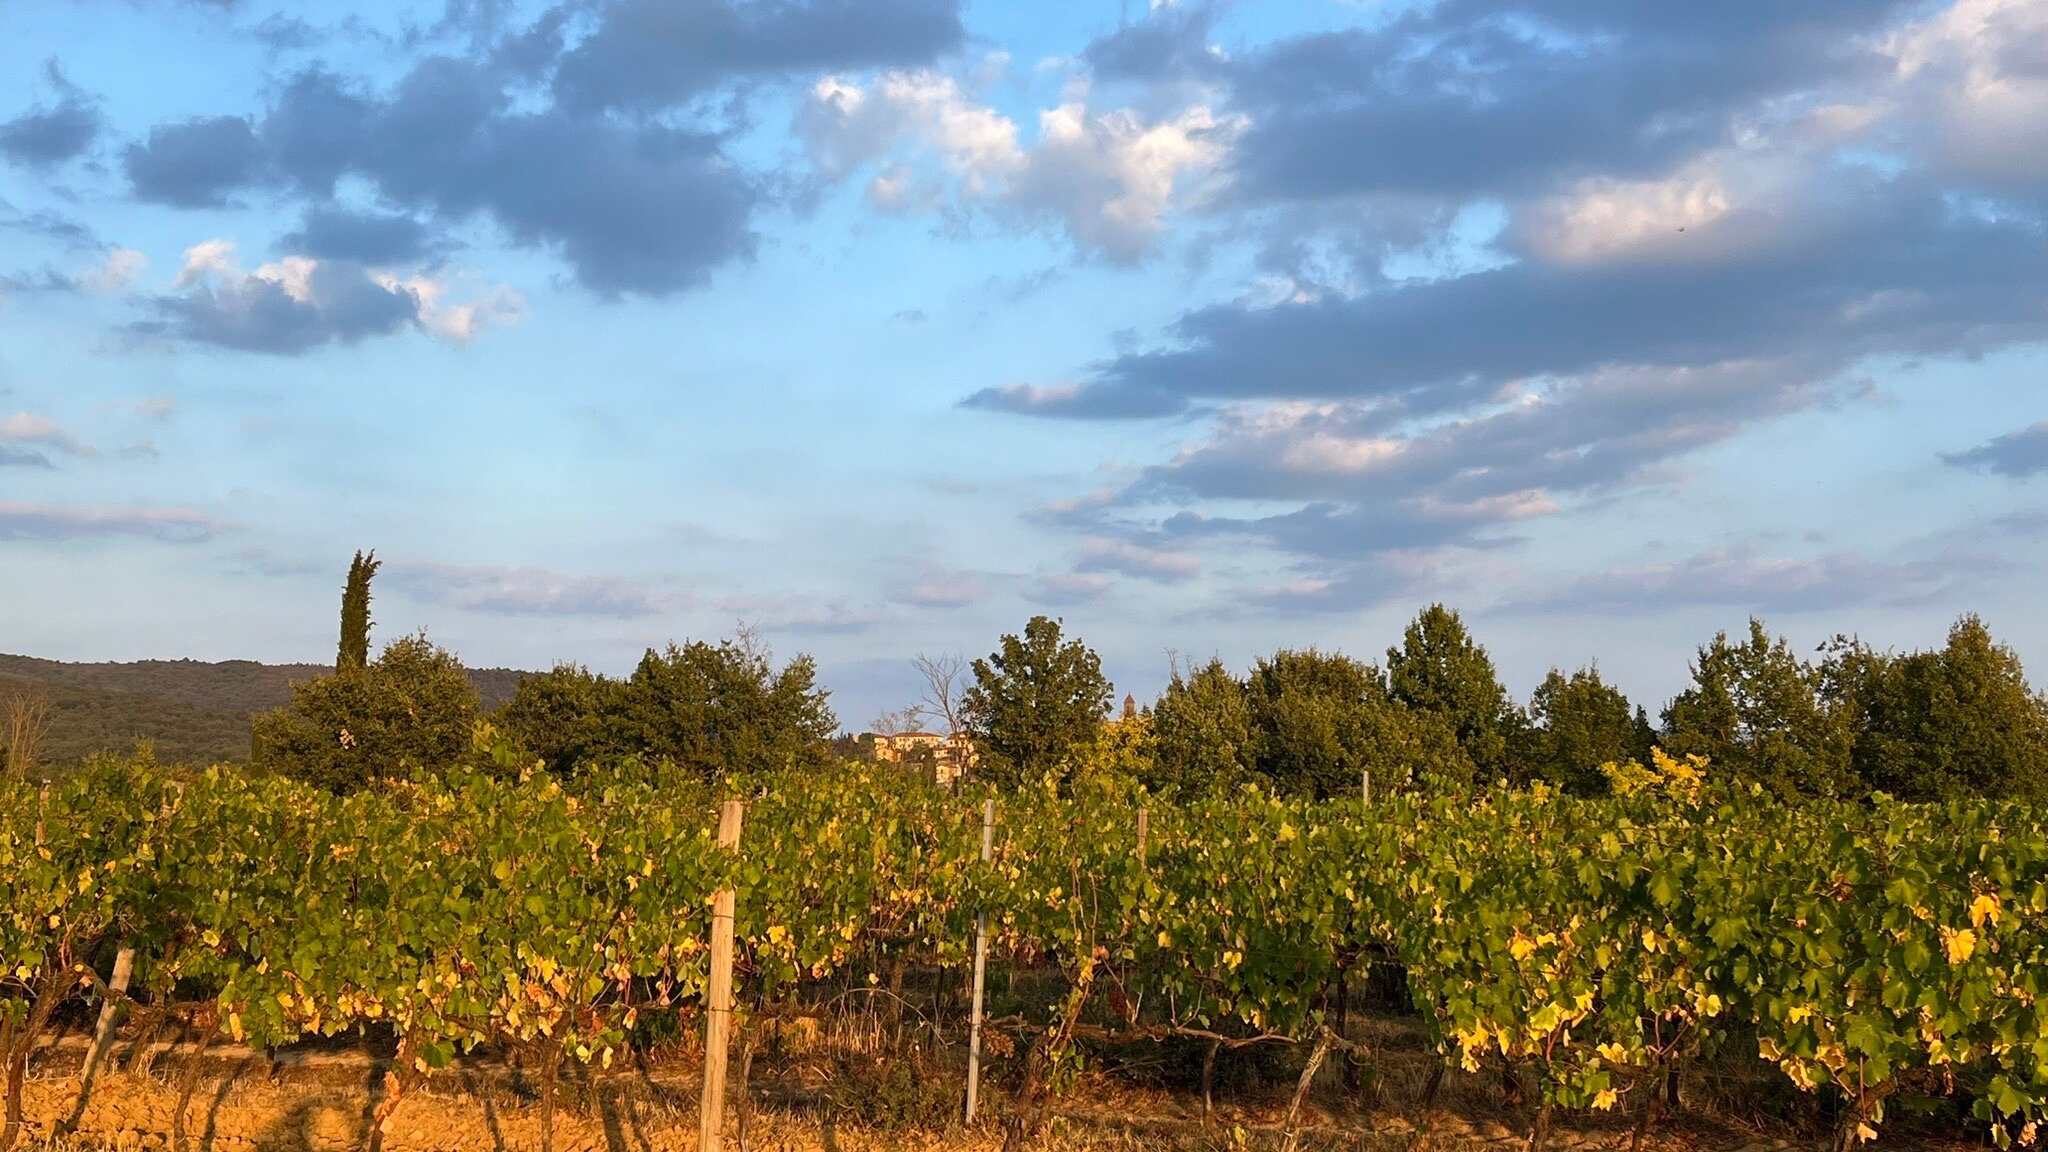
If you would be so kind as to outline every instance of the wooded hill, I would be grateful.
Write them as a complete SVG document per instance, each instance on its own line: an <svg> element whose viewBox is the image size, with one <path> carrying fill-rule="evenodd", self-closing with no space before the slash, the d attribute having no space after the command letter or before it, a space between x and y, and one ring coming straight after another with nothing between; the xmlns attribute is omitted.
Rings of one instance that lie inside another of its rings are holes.
<svg viewBox="0 0 2048 1152"><path fill-rule="evenodd" d="M246 762L249 758L251 716L289 703L291 683L331 672L331 666L310 663L270 664L241 660L210 662L188 660L76 663L0 653L0 700L22 691L41 692L50 702L48 725L40 744L40 760L51 765L72 764L95 752L131 753L139 740L151 741L160 760L169 763ZM469 669L468 674L489 709L509 698L524 672L510 669Z"/></svg>

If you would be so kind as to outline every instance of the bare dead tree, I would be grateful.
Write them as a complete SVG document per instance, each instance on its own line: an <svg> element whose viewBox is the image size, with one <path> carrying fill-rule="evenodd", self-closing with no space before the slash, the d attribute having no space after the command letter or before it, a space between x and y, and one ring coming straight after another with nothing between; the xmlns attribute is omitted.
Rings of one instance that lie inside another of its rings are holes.
<svg viewBox="0 0 2048 1152"><path fill-rule="evenodd" d="M886 711L872 721L872 730L880 736L896 736L918 730L918 710L914 707L898 711Z"/></svg>
<svg viewBox="0 0 2048 1152"><path fill-rule="evenodd" d="M38 689L20 688L13 692L7 701L5 716L7 736L5 766L7 772L17 778L26 778L36 767L40 742L47 727L50 704L49 697Z"/></svg>
<svg viewBox="0 0 2048 1152"><path fill-rule="evenodd" d="M965 658L957 655L933 656L921 653L913 659L913 666L925 683L924 692L912 709L934 723L943 725L946 737L955 737L965 734L967 726L960 701L968 685L970 667Z"/></svg>

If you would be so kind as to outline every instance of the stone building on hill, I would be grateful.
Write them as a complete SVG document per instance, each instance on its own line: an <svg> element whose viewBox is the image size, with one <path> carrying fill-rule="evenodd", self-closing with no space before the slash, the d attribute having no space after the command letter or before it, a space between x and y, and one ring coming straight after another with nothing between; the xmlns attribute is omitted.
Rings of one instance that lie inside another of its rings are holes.
<svg viewBox="0 0 2048 1152"><path fill-rule="evenodd" d="M978 761L978 755L971 740L963 734L949 736L922 730L889 734L864 732L859 741L877 763L900 763L913 767L928 768L933 782L948 787L971 773Z"/></svg>

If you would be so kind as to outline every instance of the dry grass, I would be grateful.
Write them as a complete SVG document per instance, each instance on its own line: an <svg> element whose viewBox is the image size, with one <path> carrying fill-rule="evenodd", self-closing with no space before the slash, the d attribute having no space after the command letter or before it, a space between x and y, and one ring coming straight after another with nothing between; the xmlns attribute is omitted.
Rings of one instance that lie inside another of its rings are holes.
<svg viewBox="0 0 2048 1152"><path fill-rule="evenodd" d="M965 1056L956 1040L915 1020L864 1010L823 1025L802 1021L758 1032L747 1145L752 1152L996 1152L1006 1108L1006 1062L997 1060L983 1097L989 1108L974 1130L962 1130L956 1117ZM1067 1082L1037 1147L1049 1152L1201 1152L1282 1148L1281 1126L1299 1069L1300 1054L1278 1050L1239 1052L1218 1066L1216 1112L1205 1118L1190 1076L1200 1050L1190 1044L1150 1044L1101 1053L1102 1065ZM275 1064L255 1052L218 1047L201 1070L186 1122L190 1148L207 1152L338 1152L362 1148L382 1080L383 1063L365 1050L326 1048ZM1397 1019L1363 1017L1351 1031L1372 1053L1353 1068L1332 1060L1302 1116L1303 1152L1406 1152L1412 1144L1433 1059L1415 1032ZM555 1123L557 1152L686 1152L697 1144L698 1057L685 1038L664 1051L568 1082ZM516 1060L470 1059L411 1090L393 1115L384 1146L392 1152L540 1152L539 1094ZM168 1148L187 1062L181 1050L142 1060L117 1049L117 1066L96 1091L79 1137L43 1146L67 1152ZM1645 1144L1653 1152L1755 1152L1813 1146L1810 1135L1743 1119L1766 1112L1737 1065L1688 1081L1689 1113L1659 1123ZM1529 1110L1511 1104L1498 1074L1446 1076L1427 1122L1433 1152L1499 1152L1525 1147ZM76 1045L67 1043L38 1061L26 1098L32 1135L46 1134L75 1101ZM1626 1149L1630 1136L1628 1116L1561 1116L1551 1138L1554 1150ZM1894 1131L1883 1148L1960 1148ZM729 1118L727 1148L741 1149L735 1117Z"/></svg>

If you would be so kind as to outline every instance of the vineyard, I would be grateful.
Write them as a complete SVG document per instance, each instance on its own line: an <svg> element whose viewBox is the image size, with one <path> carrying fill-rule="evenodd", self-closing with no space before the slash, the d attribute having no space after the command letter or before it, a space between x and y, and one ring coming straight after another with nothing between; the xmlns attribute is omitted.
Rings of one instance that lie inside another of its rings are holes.
<svg viewBox="0 0 2048 1152"><path fill-rule="evenodd" d="M1742 1045L1775 1065L1790 1086L1826 1101L1838 1145L1872 1139L1898 1105L1945 1109L2000 1146L2032 1143L2048 1097L2048 828L2034 808L1985 802L1783 805L1662 758L1597 801L1534 790L1320 802L1279 799L1252 789L1180 806L1102 782L999 798L991 858L982 860L983 795L941 792L877 767L712 784L634 765L564 783L540 773L416 779L343 797L225 769L176 777L144 764L100 763L49 788L0 783L0 871L10 878L0 922L0 1005L8 1110L0 1151L18 1140L25 1068L56 1013L122 1000L133 1017L190 1019L199 1037L267 1047L365 1029L395 1036L399 1052L378 1119L404 1109L407 1090L481 1047L530 1054L551 1117L557 1075L570 1063L607 1067L652 1037L694 1027L709 976L714 894L735 893L737 1028L817 1015L854 993L884 996L904 965L966 977L982 917L992 962L1046 974L1037 1002L987 1021L984 1048L1006 1087L996 1118L1015 1147L1033 1140L1056 1086L1088 1052L1172 1039L1229 1051L1272 1045L1303 1054L1300 1096L1333 1054L1370 1068L1376 1054L1344 1026L1342 988L1377 979L1412 1001L1443 1067L1503 1070L1531 1086L1531 1145L1541 1147L1556 1114L1622 1110L1640 1133L1655 1123L1668 1080L1715 1051ZM746 801L745 832L734 852L716 843L719 801Z"/></svg>

